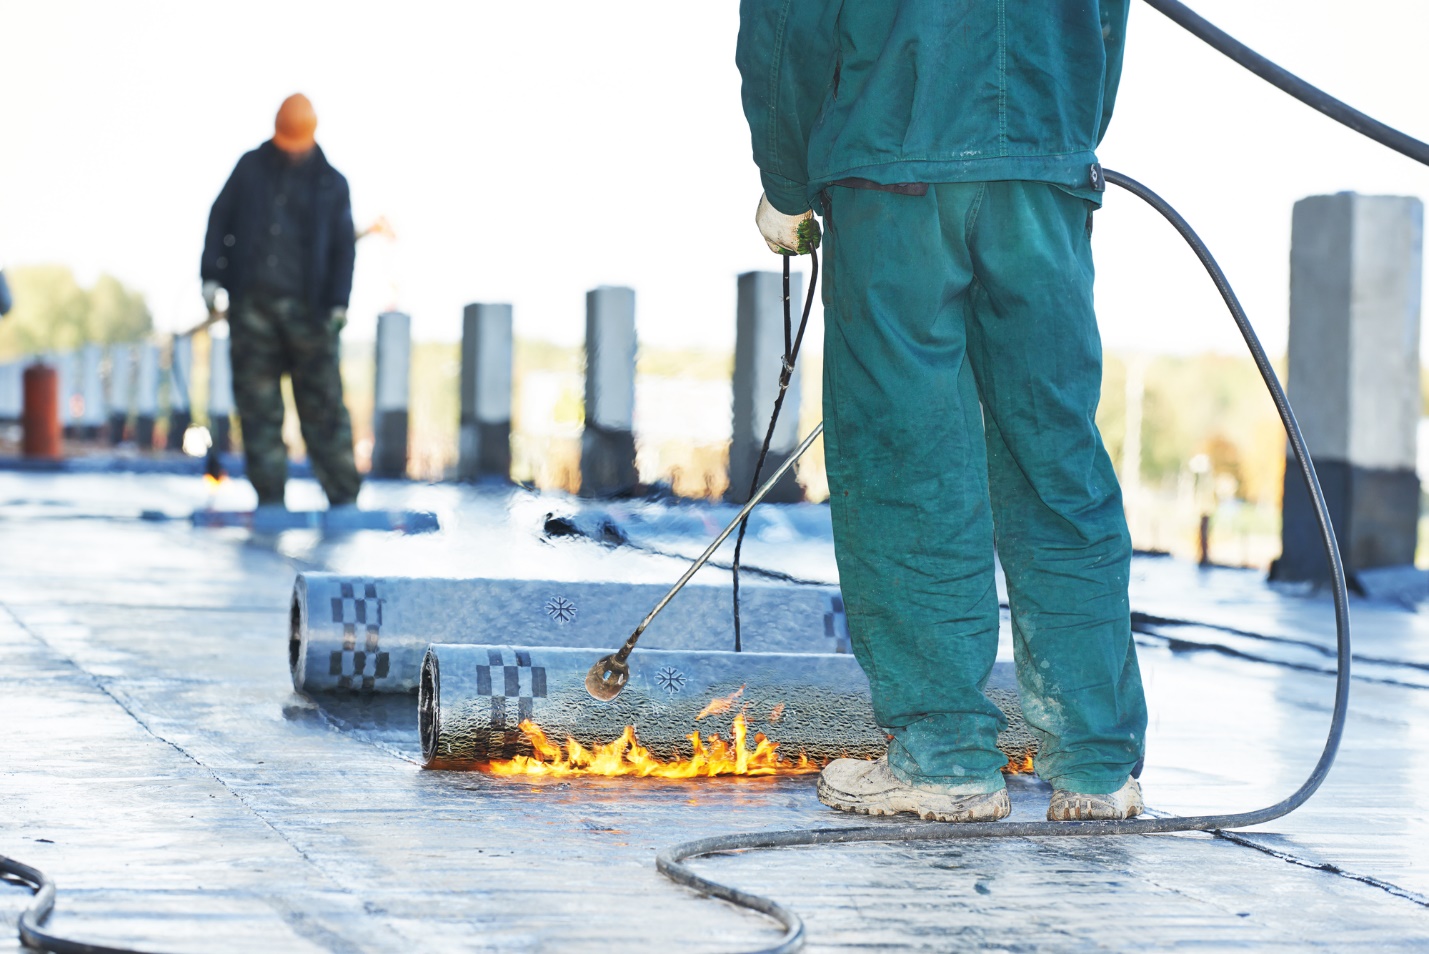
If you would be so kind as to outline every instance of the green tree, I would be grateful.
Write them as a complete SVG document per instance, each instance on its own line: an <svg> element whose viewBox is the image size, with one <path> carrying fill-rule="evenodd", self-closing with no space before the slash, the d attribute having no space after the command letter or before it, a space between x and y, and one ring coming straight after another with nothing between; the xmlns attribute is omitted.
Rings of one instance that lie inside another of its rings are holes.
<svg viewBox="0 0 1429 954"><path fill-rule="evenodd" d="M152 318L142 295L129 289L113 276L101 275L89 290L81 287L68 267L59 264L8 268L5 273L15 297L15 308L0 324L0 360L49 351L69 351L91 342L105 344L143 340L152 330Z"/></svg>
<svg viewBox="0 0 1429 954"><path fill-rule="evenodd" d="M117 279L106 274L100 276L88 293L90 307L86 324L89 340L106 344L141 341L153 330L152 318L142 295L127 288Z"/></svg>
<svg viewBox="0 0 1429 954"><path fill-rule="evenodd" d="M1143 403L1141 479L1150 485L1173 486L1194 455L1207 454L1215 474L1235 477L1241 497L1252 502L1278 503L1280 493L1285 441L1275 410L1250 359L1209 354L1193 356L1159 356L1152 361L1146 373ZM1125 434L1125 364L1119 355L1106 356L1102 400L1097 419L1115 466L1121 468Z"/></svg>

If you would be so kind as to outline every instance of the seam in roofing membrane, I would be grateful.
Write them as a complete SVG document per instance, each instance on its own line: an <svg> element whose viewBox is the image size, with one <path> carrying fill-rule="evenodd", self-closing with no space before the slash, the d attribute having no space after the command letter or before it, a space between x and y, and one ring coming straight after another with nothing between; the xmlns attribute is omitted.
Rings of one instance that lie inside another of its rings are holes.
<svg viewBox="0 0 1429 954"><path fill-rule="evenodd" d="M1224 830L1215 830L1210 833L1218 838L1249 848L1294 865L1329 873L1376 888L1394 896L1423 907L1429 907L1429 897L1371 876L1355 873L1332 863L1311 861L1257 842L1248 836Z"/></svg>
<svg viewBox="0 0 1429 954"><path fill-rule="evenodd" d="M201 760L177 743L159 734L98 676L88 670L67 654L57 648L27 624L7 605L0 601L0 606L19 628L54 655L88 678L92 685L112 701L152 738L168 746L199 767L255 817L332 884L345 892L346 888L282 831L276 827L243 796Z"/></svg>

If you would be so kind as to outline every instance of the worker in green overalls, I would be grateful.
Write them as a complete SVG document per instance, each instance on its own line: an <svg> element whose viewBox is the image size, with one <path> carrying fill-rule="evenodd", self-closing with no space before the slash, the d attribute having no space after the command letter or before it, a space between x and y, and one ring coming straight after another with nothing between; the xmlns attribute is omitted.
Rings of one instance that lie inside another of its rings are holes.
<svg viewBox="0 0 1429 954"><path fill-rule="evenodd" d="M906 812L944 821L990 821L1010 812L996 740L1005 719L982 692L998 651L999 613L993 546L1005 571L1022 708L1039 741L1036 770L1055 787L1047 815L1054 820L1130 818L1142 811L1138 775L1147 716L1129 619L1128 584L1131 549L1118 482L1094 421L1100 391L1101 351L1093 304L1092 219L1105 187L1095 151L1110 119L1121 69L1129 0L881 0L742 0L737 60L743 79L743 102L765 191L756 216L761 233L777 252L801 254L819 242L813 211L823 215L825 251L825 447L838 566L855 653L870 682L875 715L891 738L885 760L835 760L819 777L820 800L838 809L879 815Z"/></svg>

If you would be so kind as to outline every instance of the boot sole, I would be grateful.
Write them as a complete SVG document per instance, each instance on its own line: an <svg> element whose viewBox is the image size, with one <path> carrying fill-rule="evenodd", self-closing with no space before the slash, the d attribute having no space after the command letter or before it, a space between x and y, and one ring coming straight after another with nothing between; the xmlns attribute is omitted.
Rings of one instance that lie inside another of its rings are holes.
<svg viewBox="0 0 1429 954"><path fill-rule="evenodd" d="M1127 820L1140 816L1142 808L1135 808L1123 813L1099 813L1093 810L1074 810L1055 814L1050 809L1046 816L1049 821L1100 821Z"/></svg>
<svg viewBox="0 0 1429 954"><path fill-rule="evenodd" d="M817 788L818 798L822 803L838 810L872 816L884 817L902 814L913 814L923 820L949 823L986 822L1001 820L1010 814L1011 806L1004 790L1001 797L974 811L956 812L947 812L911 806L898 808L895 804L874 804L834 790L824 784L822 778Z"/></svg>

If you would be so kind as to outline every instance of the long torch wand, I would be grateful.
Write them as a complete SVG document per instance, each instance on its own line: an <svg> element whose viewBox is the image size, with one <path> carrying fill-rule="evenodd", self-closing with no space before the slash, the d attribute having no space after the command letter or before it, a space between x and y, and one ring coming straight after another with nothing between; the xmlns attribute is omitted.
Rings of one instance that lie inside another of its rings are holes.
<svg viewBox="0 0 1429 954"><path fill-rule="evenodd" d="M629 678L628 658L644 631L669 602L713 555L721 545L812 445L824 430L821 421L791 454L757 490L739 512L641 622L619 650L598 660L587 674L585 685L591 696L601 701L612 701L621 691Z"/></svg>

